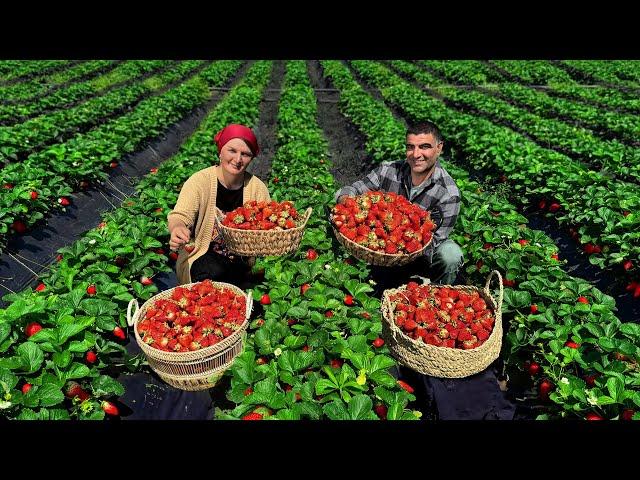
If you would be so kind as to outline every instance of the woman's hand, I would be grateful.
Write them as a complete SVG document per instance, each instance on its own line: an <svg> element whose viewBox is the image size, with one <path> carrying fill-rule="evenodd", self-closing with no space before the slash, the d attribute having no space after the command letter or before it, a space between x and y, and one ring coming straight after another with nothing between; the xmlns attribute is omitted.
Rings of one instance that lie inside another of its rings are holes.
<svg viewBox="0 0 640 480"><path fill-rule="evenodd" d="M171 232L169 244L171 250L177 250L182 245L190 241L190 230L185 226L176 226Z"/></svg>

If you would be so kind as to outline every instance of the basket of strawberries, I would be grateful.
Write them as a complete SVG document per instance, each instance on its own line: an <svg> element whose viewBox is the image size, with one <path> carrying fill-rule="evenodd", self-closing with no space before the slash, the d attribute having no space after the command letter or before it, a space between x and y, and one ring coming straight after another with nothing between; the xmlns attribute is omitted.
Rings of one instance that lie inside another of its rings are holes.
<svg viewBox="0 0 640 480"><path fill-rule="evenodd" d="M137 300L132 299L128 307L127 315L128 325L133 326L136 341L146 356L150 366L165 382L179 389L192 391L212 388L243 348L243 339L252 308L252 297L237 287L227 283L207 281L187 284L164 291L152 297L139 308Z"/></svg>
<svg viewBox="0 0 640 480"><path fill-rule="evenodd" d="M369 191L356 197L348 196L344 202L332 207L330 218L333 229L337 239L352 255L372 265L383 266L401 266L409 263L422 256L431 242L436 226L432 220L429 212L410 202L403 196L391 192Z"/></svg>
<svg viewBox="0 0 640 480"><path fill-rule="evenodd" d="M241 207L225 214L219 210L216 219L216 228L220 233L228 250L239 255L248 256L277 256L284 255L297 250L303 235L304 230L312 212L310 207L302 214L297 211L293 203L289 201L278 202L272 201L254 201L247 202Z"/></svg>
<svg viewBox="0 0 640 480"><path fill-rule="evenodd" d="M396 289L385 290L382 297L382 335L392 354L402 364L421 373L443 378L463 378L485 370L499 355L502 344L502 326L501 309L503 297L502 277L498 271L492 271L488 276L484 289L471 286L459 286L420 284L411 282ZM492 297L488 286L493 276L497 276L499 283L499 294L497 300Z"/></svg>

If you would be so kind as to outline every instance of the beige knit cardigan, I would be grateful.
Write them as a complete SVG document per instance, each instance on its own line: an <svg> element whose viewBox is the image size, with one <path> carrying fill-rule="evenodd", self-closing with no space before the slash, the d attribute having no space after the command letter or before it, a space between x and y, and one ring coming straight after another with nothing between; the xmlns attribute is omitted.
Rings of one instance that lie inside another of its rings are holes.
<svg viewBox="0 0 640 480"><path fill-rule="evenodd" d="M183 221L192 234L191 238L195 243L195 248L189 255L184 249L180 249L176 265L176 272L179 284L191 283L190 270L192 264L207 251L214 234L215 228L214 218L217 193L217 170L220 166L212 166L199 171L193 175L184 183L174 208L168 215L168 219L174 216ZM244 180L243 203L251 200L262 201L270 201L270 196L266 186L258 177L246 172Z"/></svg>

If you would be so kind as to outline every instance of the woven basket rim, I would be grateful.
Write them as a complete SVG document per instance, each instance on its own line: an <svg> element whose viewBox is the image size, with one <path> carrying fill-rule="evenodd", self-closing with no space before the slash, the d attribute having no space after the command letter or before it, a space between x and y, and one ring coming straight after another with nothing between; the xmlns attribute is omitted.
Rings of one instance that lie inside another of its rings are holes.
<svg viewBox="0 0 640 480"><path fill-rule="evenodd" d="M172 361L189 361L195 362L217 354L222 352L235 344L238 336L241 336L248 326L248 321L252 308L252 300L251 296L235 285L224 282L219 282L211 281L215 287L221 287L230 289L237 294L242 294L246 300L246 308L245 317L243 322L238 329L233 331L230 335L214 345L205 347L196 351L180 352L168 352L153 347L145 343L141 338L137 329L137 325L146 309L161 295L165 295L173 292L177 287L189 288L201 282L194 282L177 286L163 291L151 297L141 305L132 317L134 333L137 342L146 355L151 355L155 360ZM187 357L198 354L201 359L195 358L191 359Z"/></svg>
<svg viewBox="0 0 640 480"><path fill-rule="evenodd" d="M312 207L308 207L302 215L304 222L299 226L289 229L284 229L280 230L274 229L269 230L247 229L239 229L223 225L220 219L224 217L224 213L220 209L216 207L216 223L219 228L233 233L237 235L242 234L260 232L264 232L263 235L272 234L279 235L288 232L299 232L305 228L312 213Z"/></svg>
<svg viewBox="0 0 640 480"><path fill-rule="evenodd" d="M345 236L337 229L333 223L331 225L335 234L340 237L343 242L358 250L362 251L364 253L370 254L382 259L396 260L402 258L410 258L417 257L423 254L426 249L430 246L433 240L433 235L430 239L421 249L411 253L405 253L391 254L370 249L351 240Z"/></svg>

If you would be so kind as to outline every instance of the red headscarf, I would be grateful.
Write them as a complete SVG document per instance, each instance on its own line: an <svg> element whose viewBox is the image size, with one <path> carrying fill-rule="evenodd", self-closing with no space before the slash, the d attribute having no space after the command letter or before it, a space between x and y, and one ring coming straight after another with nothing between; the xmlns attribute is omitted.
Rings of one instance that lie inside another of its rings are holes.
<svg viewBox="0 0 640 480"><path fill-rule="evenodd" d="M225 127L215 135L214 139L217 145L218 153L220 153L223 146L230 140L234 138L239 138L245 140L254 156L257 156L260 151L256 137L251 129L243 125L237 124L230 124Z"/></svg>

